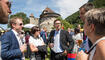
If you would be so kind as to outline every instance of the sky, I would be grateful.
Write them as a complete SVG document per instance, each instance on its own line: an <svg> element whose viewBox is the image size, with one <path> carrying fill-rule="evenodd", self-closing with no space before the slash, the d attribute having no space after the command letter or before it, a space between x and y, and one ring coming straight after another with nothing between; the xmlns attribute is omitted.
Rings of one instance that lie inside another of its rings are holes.
<svg viewBox="0 0 105 60"><path fill-rule="evenodd" d="M81 6L87 2L89 0L10 0L12 3L12 8L11 6L12 14L11 15L15 14L19 12L23 12L28 15L26 16L29 17L32 12L34 16L34 17L39 18L40 15L45 8L48 7L54 11L55 12L61 15L62 18L64 19L70 15L71 15L77 11L79 10L80 6ZM7 25L1 25L0 24L1 28L3 26L4 29L8 28L5 26Z"/></svg>

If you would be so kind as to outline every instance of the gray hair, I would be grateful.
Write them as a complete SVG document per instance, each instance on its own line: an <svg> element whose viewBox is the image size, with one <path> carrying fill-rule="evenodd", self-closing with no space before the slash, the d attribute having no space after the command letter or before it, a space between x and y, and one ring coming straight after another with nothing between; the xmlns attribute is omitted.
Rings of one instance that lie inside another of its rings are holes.
<svg viewBox="0 0 105 60"><path fill-rule="evenodd" d="M98 8L90 10L85 14L85 19L87 20L88 24L88 25L93 24L94 24L95 28L95 34L98 35L105 35L105 8Z"/></svg>

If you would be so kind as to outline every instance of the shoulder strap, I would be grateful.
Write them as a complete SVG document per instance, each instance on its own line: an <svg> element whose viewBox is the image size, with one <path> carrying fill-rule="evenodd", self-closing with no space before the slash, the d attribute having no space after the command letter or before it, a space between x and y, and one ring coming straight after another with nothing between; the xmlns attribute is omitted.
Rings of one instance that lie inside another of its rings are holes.
<svg viewBox="0 0 105 60"><path fill-rule="evenodd" d="M105 40L105 36L99 39L94 43L90 49L87 54L89 54L97 44L99 42L102 40Z"/></svg>

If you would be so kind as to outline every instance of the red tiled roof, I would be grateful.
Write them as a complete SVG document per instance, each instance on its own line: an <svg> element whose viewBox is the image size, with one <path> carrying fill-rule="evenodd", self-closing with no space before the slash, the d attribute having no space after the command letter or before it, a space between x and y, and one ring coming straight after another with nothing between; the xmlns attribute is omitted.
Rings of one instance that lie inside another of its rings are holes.
<svg viewBox="0 0 105 60"><path fill-rule="evenodd" d="M51 9L47 7L48 8L44 8L46 9L42 12L54 13L55 13L55 12L51 10Z"/></svg>

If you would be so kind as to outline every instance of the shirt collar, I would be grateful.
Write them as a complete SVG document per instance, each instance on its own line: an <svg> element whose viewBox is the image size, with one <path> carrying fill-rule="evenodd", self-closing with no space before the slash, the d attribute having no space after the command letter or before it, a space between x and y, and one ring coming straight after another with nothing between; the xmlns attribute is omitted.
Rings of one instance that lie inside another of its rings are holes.
<svg viewBox="0 0 105 60"><path fill-rule="evenodd" d="M55 31L55 33L60 33L61 29L59 31Z"/></svg>
<svg viewBox="0 0 105 60"><path fill-rule="evenodd" d="M14 30L12 28L12 30L17 37L18 33Z"/></svg>

